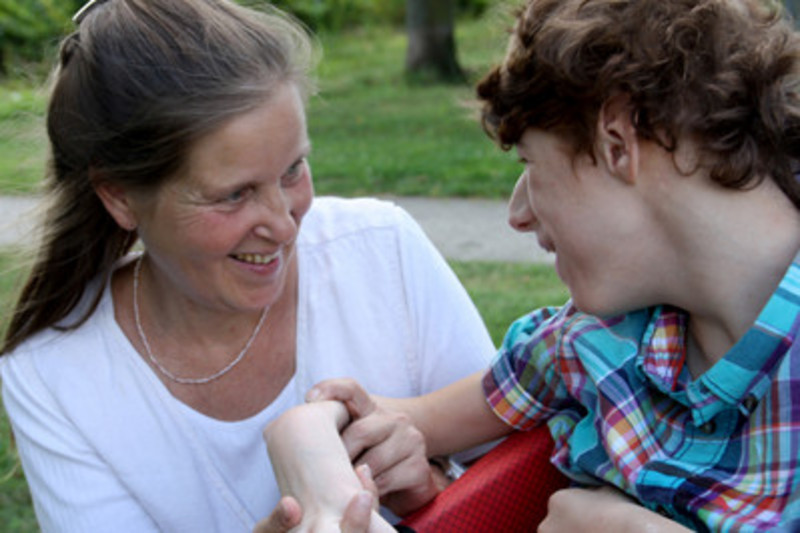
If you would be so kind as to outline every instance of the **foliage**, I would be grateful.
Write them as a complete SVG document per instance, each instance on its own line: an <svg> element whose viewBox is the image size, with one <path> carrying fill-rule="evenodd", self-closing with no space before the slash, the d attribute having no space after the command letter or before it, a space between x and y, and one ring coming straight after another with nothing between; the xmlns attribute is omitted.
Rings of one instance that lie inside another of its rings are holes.
<svg viewBox="0 0 800 533"><path fill-rule="evenodd" d="M362 26L366 24L398 24L402 22L404 15L404 0L274 0L273 4L293 14L302 20L315 31L340 31L344 29Z"/></svg>
<svg viewBox="0 0 800 533"><path fill-rule="evenodd" d="M340 31L347 28L361 27L365 25L401 25L405 17L405 0L273 0L273 4L292 13L316 31ZM456 4L459 15L479 16L488 8L493 0L457 0Z"/></svg>
<svg viewBox="0 0 800 533"><path fill-rule="evenodd" d="M60 36L70 28L71 16L80 4L80 0L0 0L0 71L7 69L9 65L1 60L12 60L16 62L39 61L50 53L57 43Z"/></svg>

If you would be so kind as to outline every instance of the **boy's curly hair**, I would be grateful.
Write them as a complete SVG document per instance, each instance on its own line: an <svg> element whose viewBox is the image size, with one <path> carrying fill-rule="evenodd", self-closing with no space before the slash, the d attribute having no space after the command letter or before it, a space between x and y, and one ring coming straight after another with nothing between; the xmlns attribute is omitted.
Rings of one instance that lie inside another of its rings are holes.
<svg viewBox="0 0 800 533"><path fill-rule="evenodd" d="M478 97L483 101L483 128L506 149L518 142L526 128L532 127L557 132L570 142L575 152L593 155L597 115L607 98L622 92L629 97L632 107L632 119L640 138L652 140L674 153L679 139L685 136L697 140L713 180L725 187L747 189L769 174L800 209L800 188L794 174L800 153L800 60L800 42L777 2L766 0L531 0L520 10L504 63L491 71L477 86Z"/></svg>

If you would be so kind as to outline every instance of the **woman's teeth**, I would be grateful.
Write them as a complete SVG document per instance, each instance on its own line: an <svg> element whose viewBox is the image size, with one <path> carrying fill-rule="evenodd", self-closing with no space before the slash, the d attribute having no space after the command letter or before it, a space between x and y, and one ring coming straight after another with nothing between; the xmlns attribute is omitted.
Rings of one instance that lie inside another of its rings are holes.
<svg viewBox="0 0 800 533"><path fill-rule="evenodd" d="M234 258L240 261L253 264L260 264L258 265L268 264L279 256L279 253L276 253L268 255L258 254L234 254Z"/></svg>

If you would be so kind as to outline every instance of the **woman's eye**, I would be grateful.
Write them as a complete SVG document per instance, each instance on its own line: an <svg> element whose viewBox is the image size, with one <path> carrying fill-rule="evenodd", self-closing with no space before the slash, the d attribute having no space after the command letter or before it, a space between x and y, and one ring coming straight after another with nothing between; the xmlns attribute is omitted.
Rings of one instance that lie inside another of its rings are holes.
<svg viewBox="0 0 800 533"><path fill-rule="evenodd" d="M241 188L243 189L238 189L226 196L223 200L226 203L238 203L244 200L247 196L250 189L246 188Z"/></svg>
<svg viewBox="0 0 800 533"><path fill-rule="evenodd" d="M284 185L291 185L295 183L303 174L304 166L306 162L305 158L303 158L294 163L287 171L284 175L283 180L282 179Z"/></svg>

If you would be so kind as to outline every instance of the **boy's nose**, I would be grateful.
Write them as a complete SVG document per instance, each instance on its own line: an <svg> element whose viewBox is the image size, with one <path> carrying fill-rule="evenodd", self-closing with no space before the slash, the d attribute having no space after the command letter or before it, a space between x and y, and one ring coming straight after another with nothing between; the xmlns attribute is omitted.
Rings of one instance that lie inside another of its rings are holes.
<svg viewBox="0 0 800 533"><path fill-rule="evenodd" d="M521 232L529 232L535 230L535 225L537 220L532 210L527 186L525 182L526 175L524 172L517 181L509 201L509 223L514 230Z"/></svg>

